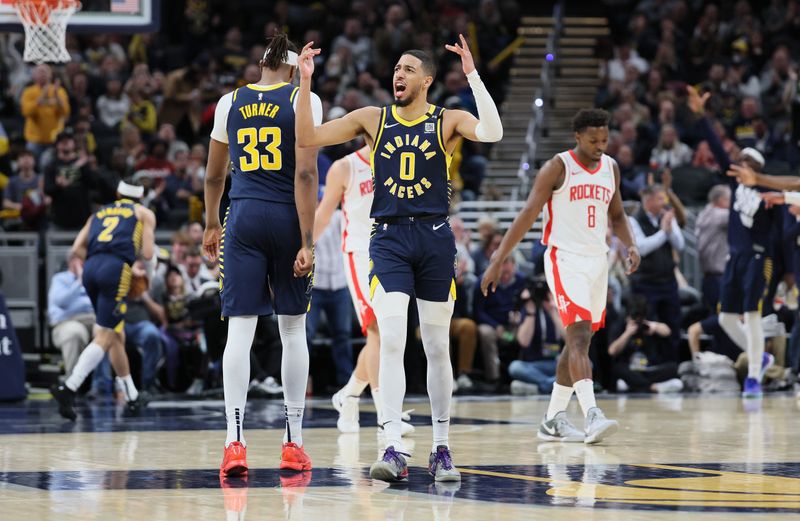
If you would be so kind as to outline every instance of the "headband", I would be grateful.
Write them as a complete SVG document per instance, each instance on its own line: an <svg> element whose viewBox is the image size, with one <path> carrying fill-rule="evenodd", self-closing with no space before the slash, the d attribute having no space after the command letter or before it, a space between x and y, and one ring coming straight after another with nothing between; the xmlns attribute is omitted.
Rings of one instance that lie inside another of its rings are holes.
<svg viewBox="0 0 800 521"><path fill-rule="evenodd" d="M298 62L298 55L295 51L288 50L286 59L283 60L283 63L292 66L297 66ZM262 59L266 59L266 57L269 52L270 48L267 48L262 58Z"/></svg>
<svg viewBox="0 0 800 521"><path fill-rule="evenodd" d="M132 198L139 199L143 197L144 193L144 187L139 185L135 185L129 184L121 180L117 187L117 191L120 195Z"/></svg>

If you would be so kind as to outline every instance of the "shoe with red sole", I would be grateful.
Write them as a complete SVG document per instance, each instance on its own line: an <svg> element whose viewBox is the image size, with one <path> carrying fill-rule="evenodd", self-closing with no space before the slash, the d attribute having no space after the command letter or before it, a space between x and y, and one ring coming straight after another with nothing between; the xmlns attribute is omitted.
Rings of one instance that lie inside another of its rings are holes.
<svg viewBox="0 0 800 521"><path fill-rule="evenodd" d="M312 466L312 462L310 458L305 452L303 447L299 446L292 442L288 442L283 444L280 464L278 469L285 470L304 471L311 470Z"/></svg>
<svg viewBox="0 0 800 521"><path fill-rule="evenodd" d="M232 442L229 446L225 448L223 461L220 468L220 475L231 477L247 474L248 468L246 457L246 447L239 442Z"/></svg>

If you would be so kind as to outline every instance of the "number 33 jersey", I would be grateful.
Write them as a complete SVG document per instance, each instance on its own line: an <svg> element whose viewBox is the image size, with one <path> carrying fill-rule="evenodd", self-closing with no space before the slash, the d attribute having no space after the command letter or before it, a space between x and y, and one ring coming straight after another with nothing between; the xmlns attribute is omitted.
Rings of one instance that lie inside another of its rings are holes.
<svg viewBox="0 0 800 521"><path fill-rule="evenodd" d="M562 186L555 190L545 206L544 219L543 244L555 247L561 250L588 256L606 254L609 248L605 239L608 225L608 208L616 187L611 157L604 154L593 171L582 164L572 150L557 154L565 168L565 177Z"/></svg>
<svg viewBox="0 0 800 521"><path fill-rule="evenodd" d="M211 133L211 138L228 145L232 169L232 177L230 199L255 199L294 205L295 155L295 110L299 88L289 83L278 83L271 85L249 84L223 96L216 107L214 127ZM322 120L322 107L319 98L312 93L312 112L315 125L320 125Z"/></svg>

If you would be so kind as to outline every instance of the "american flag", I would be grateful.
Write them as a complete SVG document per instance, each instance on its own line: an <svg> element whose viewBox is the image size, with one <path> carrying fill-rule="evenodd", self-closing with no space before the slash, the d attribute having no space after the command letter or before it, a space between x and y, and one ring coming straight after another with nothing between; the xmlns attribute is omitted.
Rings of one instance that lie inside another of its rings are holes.
<svg viewBox="0 0 800 521"><path fill-rule="evenodd" d="M112 13L128 13L135 14L140 12L140 4L139 0L111 0L111 9L110 9Z"/></svg>

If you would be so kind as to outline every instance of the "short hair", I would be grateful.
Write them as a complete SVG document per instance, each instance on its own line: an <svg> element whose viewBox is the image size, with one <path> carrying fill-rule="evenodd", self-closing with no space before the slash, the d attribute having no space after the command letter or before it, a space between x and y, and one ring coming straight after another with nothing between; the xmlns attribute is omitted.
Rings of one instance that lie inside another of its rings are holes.
<svg viewBox="0 0 800 521"><path fill-rule="evenodd" d="M202 257L202 253L200 247L197 245L192 245L194 246L190 246L185 255L187 257Z"/></svg>
<svg viewBox="0 0 800 521"><path fill-rule="evenodd" d="M573 119L573 130L576 132L582 132L589 127L603 127L608 126L610 118L609 114L606 110L592 108L594 109L582 109L577 113Z"/></svg>
<svg viewBox="0 0 800 521"><path fill-rule="evenodd" d="M708 200L711 204L717 202L720 198L725 197L730 197L731 193L729 185L720 184L712 187L708 195Z"/></svg>
<svg viewBox="0 0 800 521"><path fill-rule="evenodd" d="M640 194L642 198L651 196L657 193L664 193L665 191L663 185L656 183L657 184L647 185L641 190Z"/></svg>
<svg viewBox="0 0 800 521"><path fill-rule="evenodd" d="M430 76L435 80L437 72L437 66L430 54L421 50L414 49L403 52L403 55L409 55L414 57L418 59L422 62L422 67L425 73Z"/></svg>

